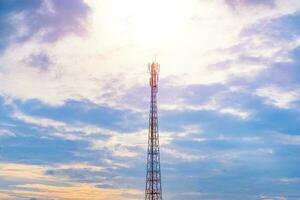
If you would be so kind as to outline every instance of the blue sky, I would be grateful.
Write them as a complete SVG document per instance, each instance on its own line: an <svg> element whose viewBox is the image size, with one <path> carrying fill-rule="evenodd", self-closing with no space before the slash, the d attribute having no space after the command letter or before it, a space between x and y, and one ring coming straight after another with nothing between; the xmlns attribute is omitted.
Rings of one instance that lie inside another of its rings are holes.
<svg viewBox="0 0 300 200"><path fill-rule="evenodd" d="M300 200L300 77L300 2L296 0L222 0L216 1L200 0L151 0L106 0L96 1L84 0L0 0L0 199L33 200L135 200L144 198L148 117L149 107L149 88L147 64L156 56L161 65L158 99L163 195L163 199L218 200Z"/></svg>

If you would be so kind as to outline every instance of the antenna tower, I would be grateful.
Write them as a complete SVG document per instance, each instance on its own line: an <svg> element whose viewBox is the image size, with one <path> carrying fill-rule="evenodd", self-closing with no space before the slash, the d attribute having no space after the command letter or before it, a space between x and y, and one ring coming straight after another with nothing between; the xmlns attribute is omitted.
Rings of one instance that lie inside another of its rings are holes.
<svg viewBox="0 0 300 200"><path fill-rule="evenodd" d="M158 81L160 65L155 61L148 65L150 76L150 83L151 93L150 106L149 125L148 142L147 165L146 183L145 196L145 200L162 200L161 174L160 165L160 156L159 143L158 124L157 103Z"/></svg>

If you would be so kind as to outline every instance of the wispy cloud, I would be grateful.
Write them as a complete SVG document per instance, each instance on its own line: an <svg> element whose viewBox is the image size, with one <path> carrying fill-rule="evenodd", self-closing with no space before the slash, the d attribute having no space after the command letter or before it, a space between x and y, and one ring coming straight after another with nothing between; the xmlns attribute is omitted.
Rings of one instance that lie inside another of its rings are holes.
<svg viewBox="0 0 300 200"><path fill-rule="evenodd" d="M292 89L292 90L274 86L268 86L266 87L265 87L257 89L256 94L257 95L261 97L265 98L265 102L268 104L275 106L279 108L287 109L291 108L293 102L300 100L299 89Z"/></svg>
<svg viewBox="0 0 300 200"><path fill-rule="evenodd" d="M96 200L105 200L110 199L115 200L119 199L123 200L127 199L138 200L142 195L144 193L138 190L130 189L104 189L93 186L86 184L76 184L69 186L56 186L52 185L34 184L25 184L21 185L17 185L15 190L13 191L16 195L25 196L34 196L38 198L56 198L66 200L70 199L79 200L83 200L87 199Z"/></svg>
<svg viewBox="0 0 300 200"><path fill-rule="evenodd" d="M5 129L0 129L0 137L5 137L10 136L8 137L15 136L15 135L12 131Z"/></svg>
<svg viewBox="0 0 300 200"><path fill-rule="evenodd" d="M250 117L250 113L245 111L237 110L239 109L229 108L224 108L220 110L221 113L228 114L235 116L236 116L242 119L246 119Z"/></svg>
<svg viewBox="0 0 300 200"><path fill-rule="evenodd" d="M207 157L204 155L193 155L192 153L188 152L184 152L179 150L168 148L164 148L162 149L163 153L164 154L168 155L176 159L178 159L177 162L180 161L186 161L184 162L191 161L195 161L204 159Z"/></svg>
<svg viewBox="0 0 300 200"><path fill-rule="evenodd" d="M275 139L277 143L288 145L300 145L300 135L293 135L287 134L283 134L277 133L279 134L275 134Z"/></svg>
<svg viewBox="0 0 300 200"><path fill-rule="evenodd" d="M95 172L102 172L103 168L96 166L80 163L74 163L57 166L45 166L11 163L1 163L1 172L0 176L3 181L12 181L16 184L10 184L7 189L2 189L0 199L13 199L28 196L36 198L50 199L54 198L61 199L100 199L136 199L141 196L142 192L138 190L125 188L107 189L101 188L94 184L76 182L75 178L64 176L59 176L59 174L51 173L46 173L50 171L61 170L87 170ZM61 182L65 182L62 186ZM132 198L128 197L129 194Z"/></svg>
<svg viewBox="0 0 300 200"><path fill-rule="evenodd" d="M116 132L106 129L101 128L93 125L76 123L74 124L70 124L60 121L55 120L48 118L30 116L25 114L21 112L14 112L13 117L26 123L34 125L39 127L52 129L52 134L56 136L64 138L69 139L73 136L74 139L85 140L84 136L89 137L87 136L94 135L112 135L116 134Z"/></svg>

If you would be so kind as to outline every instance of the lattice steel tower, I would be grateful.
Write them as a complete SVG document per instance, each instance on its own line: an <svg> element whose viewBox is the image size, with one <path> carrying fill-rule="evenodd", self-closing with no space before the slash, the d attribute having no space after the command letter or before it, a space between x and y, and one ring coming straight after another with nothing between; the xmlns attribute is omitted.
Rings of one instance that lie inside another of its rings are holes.
<svg viewBox="0 0 300 200"><path fill-rule="evenodd" d="M148 142L147 165L146 185L145 194L145 200L162 200L161 176L160 163L159 137L158 130L158 126L157 103L158 81L159 70L160 66L157 62L152 62L152 64L147 67L149 67L150 77L151 96L150 105L149 125Z"/></svg>

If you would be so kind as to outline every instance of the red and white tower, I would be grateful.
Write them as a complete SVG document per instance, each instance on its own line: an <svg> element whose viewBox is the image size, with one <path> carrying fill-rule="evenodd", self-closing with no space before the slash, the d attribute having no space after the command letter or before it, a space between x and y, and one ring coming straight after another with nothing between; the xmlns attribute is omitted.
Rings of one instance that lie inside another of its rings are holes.
<svg viewBox="0 0 300 200"><path fill-rule="evenodd" d="M145 200L162 200L161 174L160 163L159 137L158 130L158 126L157 103L158 81L160 65L156 62L152 62L152 64L149 64L150 80L151 95L150 104L149 127L148 140L147 166L146 184L145 195Z"/></svg>

